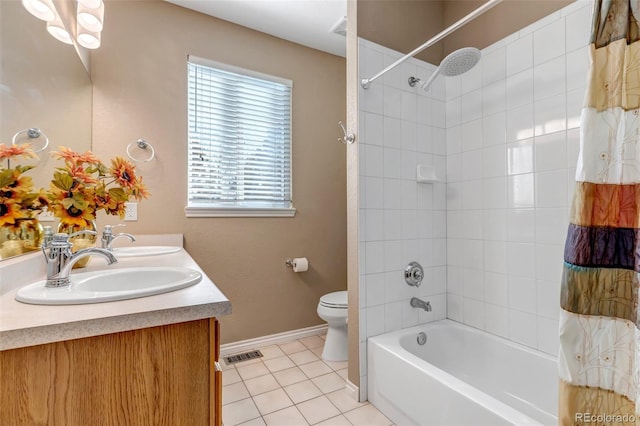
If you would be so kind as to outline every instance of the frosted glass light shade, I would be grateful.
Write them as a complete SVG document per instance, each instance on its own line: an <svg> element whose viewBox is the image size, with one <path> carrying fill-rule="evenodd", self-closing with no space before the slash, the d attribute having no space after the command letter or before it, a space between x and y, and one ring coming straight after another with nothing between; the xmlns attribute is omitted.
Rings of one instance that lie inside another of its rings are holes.
<svg viewBox="0 0 640 426"><path fill-rule="evenodd" d="M64 26L59 18L52 21L47 22L47 30L51 36L62 42L67 44L72 45L73 43L72 39L69 33L64 27Z"/></svg>
<svg viewBox="0 0 640 426"><path fill-rule="evenodd" d="M22 4L28 12L39 19L46 21L52 21L56 18L56 14L53 7L52 0L22 0Z"/></svg>
<svg viewBox="0 0 640 426"><path fill-rule="evenodd" d="M77 0L79 5L84 6L91 9L95 9L99 7L103 4L103 0Z"/></svg>
<svg viewBox="0 0 640 426"><path fill-rule="evenodd" d="M102 31L103 27L104 11L104 3L100 2L99 6L96 8L90 8L80 3L78 4L77 15L77 20L79 25L88 30L92 32L98 32Z"/></svg>
<svg viewBox="0 0 640 426"><path fill-rule="evenodd" d="M80 45L88 49L96 49L100 47L101 41L101 32L92 32L85 29L78 25L78 31L77 40Z"/></svg>

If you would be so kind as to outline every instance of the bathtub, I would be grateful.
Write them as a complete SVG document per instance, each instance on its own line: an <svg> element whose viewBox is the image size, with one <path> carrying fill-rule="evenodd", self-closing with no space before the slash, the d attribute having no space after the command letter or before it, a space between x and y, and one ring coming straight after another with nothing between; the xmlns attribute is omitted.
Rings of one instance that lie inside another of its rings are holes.
<svg viewBox="0 0 640 426"><path fill-rule="evenodd" d="M371 403L399 426L412 425L544 425L557 425L557 401L558 391L557 358L450 320L443 320L370 338L367 343L368 371L368 397ZM423 346L416 343L419 331L427 334L427 342Z"/></svg>

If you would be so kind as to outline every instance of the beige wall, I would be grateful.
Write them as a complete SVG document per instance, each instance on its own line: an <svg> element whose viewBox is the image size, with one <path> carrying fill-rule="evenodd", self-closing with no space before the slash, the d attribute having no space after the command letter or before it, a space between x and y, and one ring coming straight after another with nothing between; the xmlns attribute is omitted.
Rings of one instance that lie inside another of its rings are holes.
<svg viewBox="0 0 640 426"><path fill-rule="evenodd" d="M357 32L358 36L403 53L408 53L425 42L443 29L443 0L418 1L414 0L358 0L357 14L358 20ZM439 63L443 56L443 43L439 42L420 53L416 57L431 63Z"/></svg>
<svg viewBox="0 0 640 426"><path fill-rule="evenodd" d="M106 1L102 47L91 55L94 96L93 150L102 158L123 154L128 143L142 137L151 142L156 149L157 159L138 167L153 195L139 205L139 223L127 222L127 231L135 233L184 232L186 249L232 302L233 314L222 318L222 342L226 343L321 324L316 312L319 297L328 292L346 289L346 158L344 146L337 142L340 132L337 122L346 118L346 59L298 45L157 0L142 1ZM187 129L186 97L186 60L188 53L293 80L293 198L297 213L294 218L185 218ZM284 266L285 258L307 256L311 266L309 273L296 274Z"/></svg>
<svg viewBox="0 0 640 426"><path fill-rule="evenodd" d="M403 53L408 53L423 44L432 37L489 0L357 0L358 36ZM449 35L442 41L417 54L416 58L438 65L444 56L459 48L470 46L482 49L494 43L516 31L566 6L576 0L504 0L503 2Z"/></svg>

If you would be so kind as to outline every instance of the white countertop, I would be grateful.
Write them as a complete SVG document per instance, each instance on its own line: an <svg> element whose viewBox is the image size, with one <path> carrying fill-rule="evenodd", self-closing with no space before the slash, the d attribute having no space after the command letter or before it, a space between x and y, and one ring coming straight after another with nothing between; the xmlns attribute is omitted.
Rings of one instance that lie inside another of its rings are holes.
<svg viewBox="0 0 640 426"><path fill-rule="evenodd" d="M35 253L0 262L0 350L3 350L118 332L220 316L231 314L231 303L206 275L186 251L182 250L176 253L157 256L122 258L115 264L108 266L103 258L94 256L87 268L74 270L71 274L109 268L113 269L140 266L178 266L194 269L203 273L203 279L198 283L186 288L162 294L134 299L102 303L75 305L32 305L15 301L15 295L18 289L28 284L45 278L45 263L42 253ZM182 245L182 239L173 234L170 239L137 237L139 245Z"/></svg>

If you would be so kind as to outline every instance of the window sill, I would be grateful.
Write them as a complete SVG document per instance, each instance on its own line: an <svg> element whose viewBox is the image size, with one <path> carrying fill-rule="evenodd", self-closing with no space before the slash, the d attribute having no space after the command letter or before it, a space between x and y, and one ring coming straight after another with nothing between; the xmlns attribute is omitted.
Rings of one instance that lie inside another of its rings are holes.
<svg viewBox="0 0 640 426"><path fill-rule="evenodd" d="M186 218L222 217L295 217L296 209L292 207L288 208L268 208L228 207L185 207Z"/></svg>

